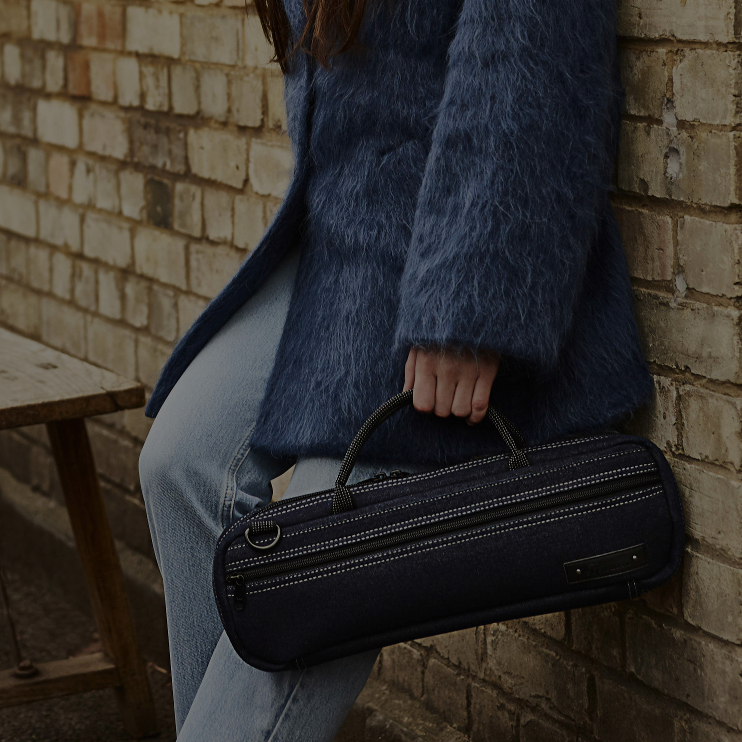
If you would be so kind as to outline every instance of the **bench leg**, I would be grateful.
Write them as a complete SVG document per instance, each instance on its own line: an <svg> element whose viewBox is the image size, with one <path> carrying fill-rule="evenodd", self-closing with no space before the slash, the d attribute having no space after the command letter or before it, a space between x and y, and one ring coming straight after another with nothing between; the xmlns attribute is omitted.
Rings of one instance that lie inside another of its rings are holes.
<svg viewBox="0 0 742 742"><path fill-rule="evenodd" d="M116 692L125 727L133 737L139 738L157 733L158 729L151 692L144 663L139 651L118 557L100 491L99 483L84 419L79 419L47 423L47 428L90 598L94 615L104 649L110 655L118 670L121 682Z"/></svg>

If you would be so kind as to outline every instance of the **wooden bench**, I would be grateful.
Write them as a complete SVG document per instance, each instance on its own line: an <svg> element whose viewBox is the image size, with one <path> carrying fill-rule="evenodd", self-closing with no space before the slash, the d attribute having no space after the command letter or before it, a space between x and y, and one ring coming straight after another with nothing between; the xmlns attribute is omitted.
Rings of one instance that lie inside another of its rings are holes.
<svg viewBox="0 0 742 742"><path fill-rule="evenodd" d="M158 732L152 698L144 663L138 648L118 557L104 507L85 423L85 417L144 406L145 396L142 385L0 328L0 430L42 423L46 425L102 645L104 652L26 667L26 678L18 668L0 672L0 708L41 699L109 687L114 688L126 730L137 739Z"/></svg>

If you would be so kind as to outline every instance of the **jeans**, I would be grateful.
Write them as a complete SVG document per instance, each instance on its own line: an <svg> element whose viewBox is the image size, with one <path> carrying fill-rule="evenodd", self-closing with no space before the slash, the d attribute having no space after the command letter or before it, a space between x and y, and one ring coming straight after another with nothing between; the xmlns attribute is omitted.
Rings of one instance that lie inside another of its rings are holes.
<svg viewBox="0 0 742 742"><path fill-rule="evenodd" d="M250 449L248 442L272 367L288 309L301 250L299 246L290 250L263 285L204 346L173 387L153 423L139 458L139 473L155 556L163 579L177 733L180 742L202 742L211 738L220 742L320 742L332 740L365 683L377 657L376 649L308 668L269 673L250 667L237 656L221 626L211 587L212 556L222 529L272 499L271 480L288 470L292 462ZM332 487L341 463L337 458L299 457L284 498ZM396 468L418 473L433 467L394 462L382 467L359 462L351 473L349 483Z"/></svg>

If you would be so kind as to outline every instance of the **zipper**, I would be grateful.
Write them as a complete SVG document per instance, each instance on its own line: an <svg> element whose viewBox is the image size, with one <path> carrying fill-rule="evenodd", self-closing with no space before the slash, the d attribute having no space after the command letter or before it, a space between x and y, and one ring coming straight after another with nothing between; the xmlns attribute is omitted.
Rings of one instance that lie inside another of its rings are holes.
<svg viewBox="0 0 742 742"><path fill-rule="evenodd" d="M235 585L235 589L233 597L234 605L235 610L240 611L244 610L246 588L245 587L245 579L243 575L239 574L227 579L228 581Z"/></svg>
<svg viewBox="0 0 742 742"><path fill-rule="evenodd" d="M396 469L389 472L388 474L384 472L378 472L371 477L354 483L354 485L358 485L380 481L387 479L397 479L409 476L409 472L406 472L399 469Z"/></svg>
<svg viewBox="0 0 742 742"><path fill-rule="evenodd" d="M377 473L373 477L348 485L349 488L372 482L379 481L386 478L395 479L404 476L409 476L409 472L404 472L400 470L394 470L388 475L382 472ZM502 454L485 454L472 457L463 463L472 462L481 459L505 459L511 454L506 453ZM575 438L568 443L573 444L593 438L606 437L613 433L618 434L618 431L607 431L607 432L586 437L575 434ZM290 502L294 503L310 497L316 497L320 494L331 492L332 489L322 491L304 494L290 498ZM255 509L254 513L265 511L280 505L285 504L285 500L276 500ZM548 448L550 444L543 444L536 446L527 448L526 451L538 451L543 448ZM440 471L444 471L448 467L443 467ZM394 471L398 474L393 475Z"/></svg>
<svg viewBox="0 0 742 742"><path fill-rule="evenodd" d="M265 565L247 568L228 574L225 581L235 585L235 610L241 610L244 606L246 582L258 580L270 576L278 575L316 566L322 564L427 539L431 537L468 529L514 516L546 509L556 506L612 494L619 491L662 482L658 471L626 476L600 483L574 488L564 492L514 504L498 506L482 512L459 516L432 524L419 526L385 536L378 536L353 545L335 547L318 554L296 557Z"/></svg>

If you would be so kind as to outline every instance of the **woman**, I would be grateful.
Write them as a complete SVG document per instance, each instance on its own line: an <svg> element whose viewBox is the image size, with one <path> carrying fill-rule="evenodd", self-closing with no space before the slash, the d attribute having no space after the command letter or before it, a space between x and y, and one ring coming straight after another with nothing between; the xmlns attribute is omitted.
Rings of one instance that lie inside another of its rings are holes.
<svg viewBox="0 0 742 742"><path fill-rule="evenodd" d="M316 0L306 9L301 0L255 0L263 26L284 72L288 130L297 164L284 200L259 245L178 343L162 371L144 414L156 418L139 459L142 485L156 555L165 589L177 726L180 740L331 740L363 685L377 656L376 650L302 670L267 674L242 663L223 634L209 585L213 548L223 528L271 498L270 480L297 463L285 498L331 486L354 433L373 409L402 389L413 389L413 406L395 414L367 441L350 482L396 468L416 472L502 449L498 437L482 421L488 400L500 407L533 446L558 435L612 425L648 399L653 384L637 336L628 271L609 197L622 97L616 58L614 0L357 0Z"/></svg>

